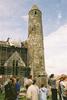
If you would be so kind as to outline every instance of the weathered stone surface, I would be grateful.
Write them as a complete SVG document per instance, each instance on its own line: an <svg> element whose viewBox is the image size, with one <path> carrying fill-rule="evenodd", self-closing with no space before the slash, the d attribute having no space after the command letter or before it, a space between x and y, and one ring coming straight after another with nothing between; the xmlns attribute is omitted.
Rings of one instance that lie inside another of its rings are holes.
<svg viewBox="0 0 67 100"><path fill-rule="evenodd" d="M33 78L36 78L38 82L39 84L39 82L42 83L40 82L45 83L46 83L45 77L46 75L45 71L44 52L43 37L42 22L42 16L41 18L42 14L41 11L37 8L39 7L34 6L31 8L34 8L30 10L29 13L29 21L28 25L29 23L28 32L28 56L29 62L28 63L32 70L31 73L32 71Z"/></svg>

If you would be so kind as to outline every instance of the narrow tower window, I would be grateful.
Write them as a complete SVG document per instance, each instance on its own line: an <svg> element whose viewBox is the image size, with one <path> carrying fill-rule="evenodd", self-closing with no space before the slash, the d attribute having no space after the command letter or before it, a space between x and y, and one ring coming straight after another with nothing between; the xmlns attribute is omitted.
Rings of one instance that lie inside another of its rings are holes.
<svg viewBox="0 0 67 100"><path fill-rule="evenodd" d="M37 14L36 10L35 12L35 16Z"/></svg>

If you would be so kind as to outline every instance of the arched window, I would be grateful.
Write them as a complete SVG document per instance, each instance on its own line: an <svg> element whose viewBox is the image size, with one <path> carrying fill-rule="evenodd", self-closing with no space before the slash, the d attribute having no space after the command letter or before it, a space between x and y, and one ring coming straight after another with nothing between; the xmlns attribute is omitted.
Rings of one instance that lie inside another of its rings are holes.
<svg viewBox="0 0 67 100"><path fill-rule="evenodd" d="M13 60L13 66L15 66L15 60Z"/></svg>
<svg viewBox="0 0 67 100"><path fill-rule="evenodd" d="M18 60L16 60L16 66L18 66Z"/></svg>

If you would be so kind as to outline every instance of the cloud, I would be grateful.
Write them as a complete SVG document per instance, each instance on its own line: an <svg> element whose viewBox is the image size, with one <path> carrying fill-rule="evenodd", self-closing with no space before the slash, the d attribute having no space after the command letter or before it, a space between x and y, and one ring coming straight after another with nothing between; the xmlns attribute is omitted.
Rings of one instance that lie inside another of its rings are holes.
<svg viewBox="0 0 67 100"><path fill-rule="evenodd" d="M24 0L0 0L0 15L1 17L5 17L9 16L7 17L11 16L9 17L14 16L19 16L21 14L22 10L23 8L24 10L23 6Z"/></svg>
<svg viewBox="0 0 67 100"><path fill-rule="evenodd" d="M3 40L7 40L8 36L11 40L22 40L20 41L26 40L27 36L27 34L24 34L24 30L23 32L22 28L9 29L6 28L5 30L2 26L2 29L0 29L0 40L2 41Z"/></svg>
<svg viewBox="0 0 67 100"><path fill-rule="evenodd" d="M46 65L46 69L48 73L54 73L58 74L63 73L67 73L67 25L63 25L65 26L60 27L57 31L52 33L45 38L46 43L45 44L45 54L46 62L45 60Z"/></svg>
<svg viewBox="0 0 67 100"><path fill-rule="evenodd" d="M26 22L28 22L28 15L24 15L26 16L21 16L22 19Z"/></svg>
<svg viewBox="0 0 67 100"><path fill-rule="evenodd" d="M13 11L14 6L12 6L12 3L14 2L7 0L3 1L5 0L0 0L0 16L5 17L3 16L8 16L12 15L12 14L15 9ZM10 4L11 4L11 5L10 6ZM14 4L13 3L13 5L14 5Z"/></svg>
<svg viewBox="0 0 67 100"><path fill-rule="evenodd" d="M62 17L62 15L59 11L58 15L58 19L61 19Z"/></svg>

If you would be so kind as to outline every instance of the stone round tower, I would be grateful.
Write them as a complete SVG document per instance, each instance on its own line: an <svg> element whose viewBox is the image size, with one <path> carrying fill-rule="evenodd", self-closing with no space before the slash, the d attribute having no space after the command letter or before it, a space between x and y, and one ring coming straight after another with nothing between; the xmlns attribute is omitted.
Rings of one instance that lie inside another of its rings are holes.
<svg viewBox="0 0 67 100"><path fill-rule="evenodd" d="M45 68L44 51L43 37L43 33L42 20L42 12L40 11L36 5L35 4L29 12L29 16L28 27L28 64L30 68L31 66L31 73L34 79L35 78L36 78L38 83L42 83L41 82L45 84L46 84L46 77Z"/></svg>

